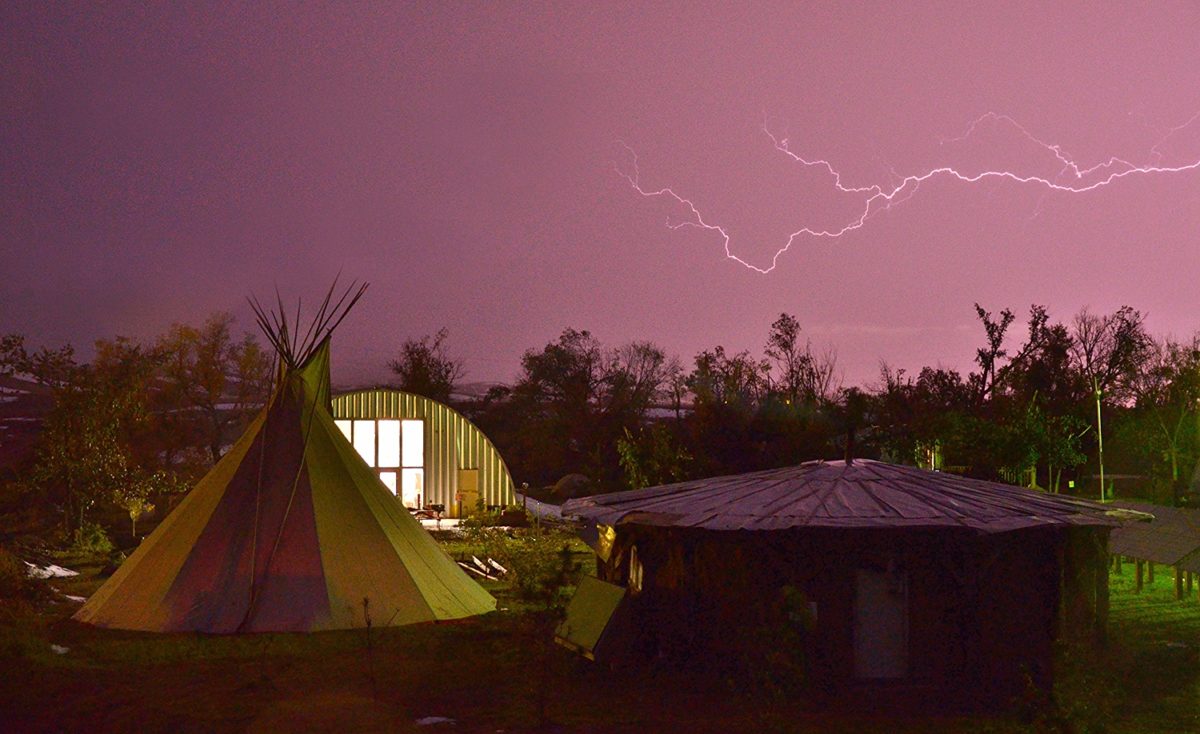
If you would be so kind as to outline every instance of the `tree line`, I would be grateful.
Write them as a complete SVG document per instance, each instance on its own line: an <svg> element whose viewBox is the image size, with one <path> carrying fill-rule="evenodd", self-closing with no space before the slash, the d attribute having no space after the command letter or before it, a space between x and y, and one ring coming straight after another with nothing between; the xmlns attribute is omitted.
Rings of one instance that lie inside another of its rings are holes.
<svg viewBox="0 0 1200 734"><path fill-rule="evenodd" d="M833 349L815 350L796 317L785 312L766 328L760 353L728 351L720 345L699 351L688 364L648 340L606 346L586 330L567 328L555 340L524 352L516 380L469 399L454 391L466 372L450 352L448 331L403 342L389 365L393 386L451 404L472 419L497 445L517 482L544 488L571 474L583 474L598 492L790 465L810 459L877 458L1058 491L1100 496L1096 475L1142 477L1137 492L1166 504L1187 497L1200 456L1200 336L1185 340L1149 335L1142 313L1126 306L1108 314L1082 310L1067 321L1054 321L1043 306L1031 306L1023 331L1009 308L993 313L976 304L981 342L968 372L930 366L911 372L881 362L878 379L864 386L843 386ZM21 335L0 335L0 375L19 375L47 387L53 400L28 461L0 476L0 512L31 505L51 508L68 538L105 513L127 513L133 536L138 518L165 497L184 491L216 462L269 396L273 359L252 334L235 334L233 316L218 312L199 326L177 324L146 344L120 337L97 342L93 360L82 364L71 347L30 350Z"/></svg>
<svg viewBox="0 0 1200 734"><path fill-rule="evenodd" d="M1107 473L1105 497L1112 497L1114 477L1139 476L1135 492L1167 504L1187 498L1200 454L1200 336L1184 340L1149 334L1142 313L1127 306L1106 314L1084 309L1065 321L1054 321L1044 306L1031 305L1023 333L1018 334L1016 314L1009 308L993 313L976 304L981 342L968 372L929 366L912 372L881 362L878 380L863 386L842 386L834 350L815 350L795 316L783 312L766 330L761 354L727 352L721 345L698 352L688 367L651 342L636 341L613 347L602 345L589 331L566 328L556 340L522 355L520 372L512 385L494 387L483 399L463 400L457 405L494 440L517 480L545 486L572 472L585 474L598 492L783 466L810 459L853 456L913 464L1044 489L1100 496L1100 475ZM401 388L448 402L463 365L448 353L444 329L435 336L407 342L391 366Z"/></svg>
<svg viewBox="0 0 1200 734"><path fill-rule="evenodd" d="M4 496L10 509L34 510L52 508L60 519L63 535L76 538L99 517L117 511L129 515L130 536L136 536L138 520L162 498L185 491L215 463L265 401L270 389L272 359L252 335L234 336L232 315L218 312L197 327L177 323L160 336L144 345L123 337L96 342L94 359L81 364L72 347L29 349L23 336L11 334L0 337L0 375L18 375L48 388L54 404L44 418L32 455L22 464L11 468Z"/></svg>

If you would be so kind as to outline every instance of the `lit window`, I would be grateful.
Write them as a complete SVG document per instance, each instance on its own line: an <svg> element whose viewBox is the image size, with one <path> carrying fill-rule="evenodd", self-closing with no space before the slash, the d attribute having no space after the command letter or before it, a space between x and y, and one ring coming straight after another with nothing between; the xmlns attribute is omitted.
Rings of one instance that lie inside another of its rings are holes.
<svg viewBox="0 0 1200 734"><path fill-rule="evenodd" d="M397 492L397 473L394 471L384 471L379 472L379 476L384 485L395 495Z"/></svg>
<svg viewBox="0 0 1200 734"><path fill-rule="evenodd" d="M638 557L636 545L631 545L629 553L629 569L628 588L631 594L636 594L641 592L643 587L644 573L644 568Z"/></svg>
<svg viewBox="0 0 1200 734"><path fill-rule="evenodd" d="M424 488L424 422L419 419L376 419L351 420L337 419L335 424L367 464L377 470L380 481L408 507L421 508L426 500Z"/></svg>
<svg viewBox="0 0 1200 734"><path fill-rule="evenodd" d="M378 467L400 467L401 427L401 422L397 420L378 420Z"/></svg>
<svg viewBox="0 0 1200 734"><path fill-rule="evenodd" d="M420 468L406 468L401 470L401 498L404 505L410 507L421 507L424 491L424 470Z"/></svg>
<svg viewBox="0 0 1200 734"><path fill-rule="evenodd" d="M410 468L418 468L423 467L424 461L423 420L403 420L402 425L402 438L401 445L402 449L403 467Z"/></svg>
<svg viewBox="0 0 1200 734"><path fill-rule="evenodd" d="M375 448L376 422L372 420L355 420L353 428L353 445L365 462L370 466L376 466L375 455Z"/></svg>

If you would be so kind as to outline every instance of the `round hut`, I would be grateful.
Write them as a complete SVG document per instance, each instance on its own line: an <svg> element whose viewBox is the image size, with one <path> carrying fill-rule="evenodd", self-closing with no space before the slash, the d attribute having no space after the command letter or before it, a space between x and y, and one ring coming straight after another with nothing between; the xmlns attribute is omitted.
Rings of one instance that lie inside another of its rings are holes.
<svg viewBox="0 0 1200 734"><path fill-rule="evenodd" d="M805 675L822 689L925 692L935 700L985 704L1006 703L1032 683L1047 691L1052 679L1053 642L1071 631L1092 639L1103 632L1107 607L1107 534L1117 523L1101 505L1013 486L869 460L810 462L791 467L673 484L571 500L562 511L599 525L598 572L602 579L627 586L639 646L645 653L697 659L699 653L735 652L745 659L745 644L764 646L764 656L797 641Z"/></svg>

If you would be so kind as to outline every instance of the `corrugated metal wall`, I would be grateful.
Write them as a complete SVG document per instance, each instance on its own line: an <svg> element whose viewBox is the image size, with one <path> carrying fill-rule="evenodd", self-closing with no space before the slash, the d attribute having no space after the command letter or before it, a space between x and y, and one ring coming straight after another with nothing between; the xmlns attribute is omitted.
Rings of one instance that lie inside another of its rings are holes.
<svg viewBox="0 0 1200 734"><path fill-rule="evenodd" d="M514 504L514 488L511 476L501 456L489 439L475 426L458 412L443 404L421 396L396 390L374 389L336 395L331 402L335 419L422 419L424 423L425 465L425 504L444 504L448 510L455 506L459 469L478 469L479 495L487 505L506 505Z"/></svg>

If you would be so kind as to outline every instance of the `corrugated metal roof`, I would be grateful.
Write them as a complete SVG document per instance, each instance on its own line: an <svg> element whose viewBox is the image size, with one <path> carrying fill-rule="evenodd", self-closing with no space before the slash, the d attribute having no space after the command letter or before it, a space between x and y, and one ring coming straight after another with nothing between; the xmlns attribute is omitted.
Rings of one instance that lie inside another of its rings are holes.
<svg viewBox="0 0 1200 734"><path fill-rule="evenodd" d="M1153 515L1153 521L1126 524L1112 532L1109 543L1110 552L1169 565L1178 565L1185 570L1200 572L1200 510L1121 501L1112 503L1119 507Z"/></svg>
<svg viewBox="0 0 1200 734"><path fill-rule="evenodd" d="M1042 525L1078 525L1117 526L1119 521L1107 515L1105 506L1084 500L938 472L868 460L815 462L785 468L705 479L572 500L564 504L562 513L609 525L625 522L662 526L701 528L719 530L777 530L806 527L847 528L927 528L960 527L985 532L998 532Z"/></svg>

